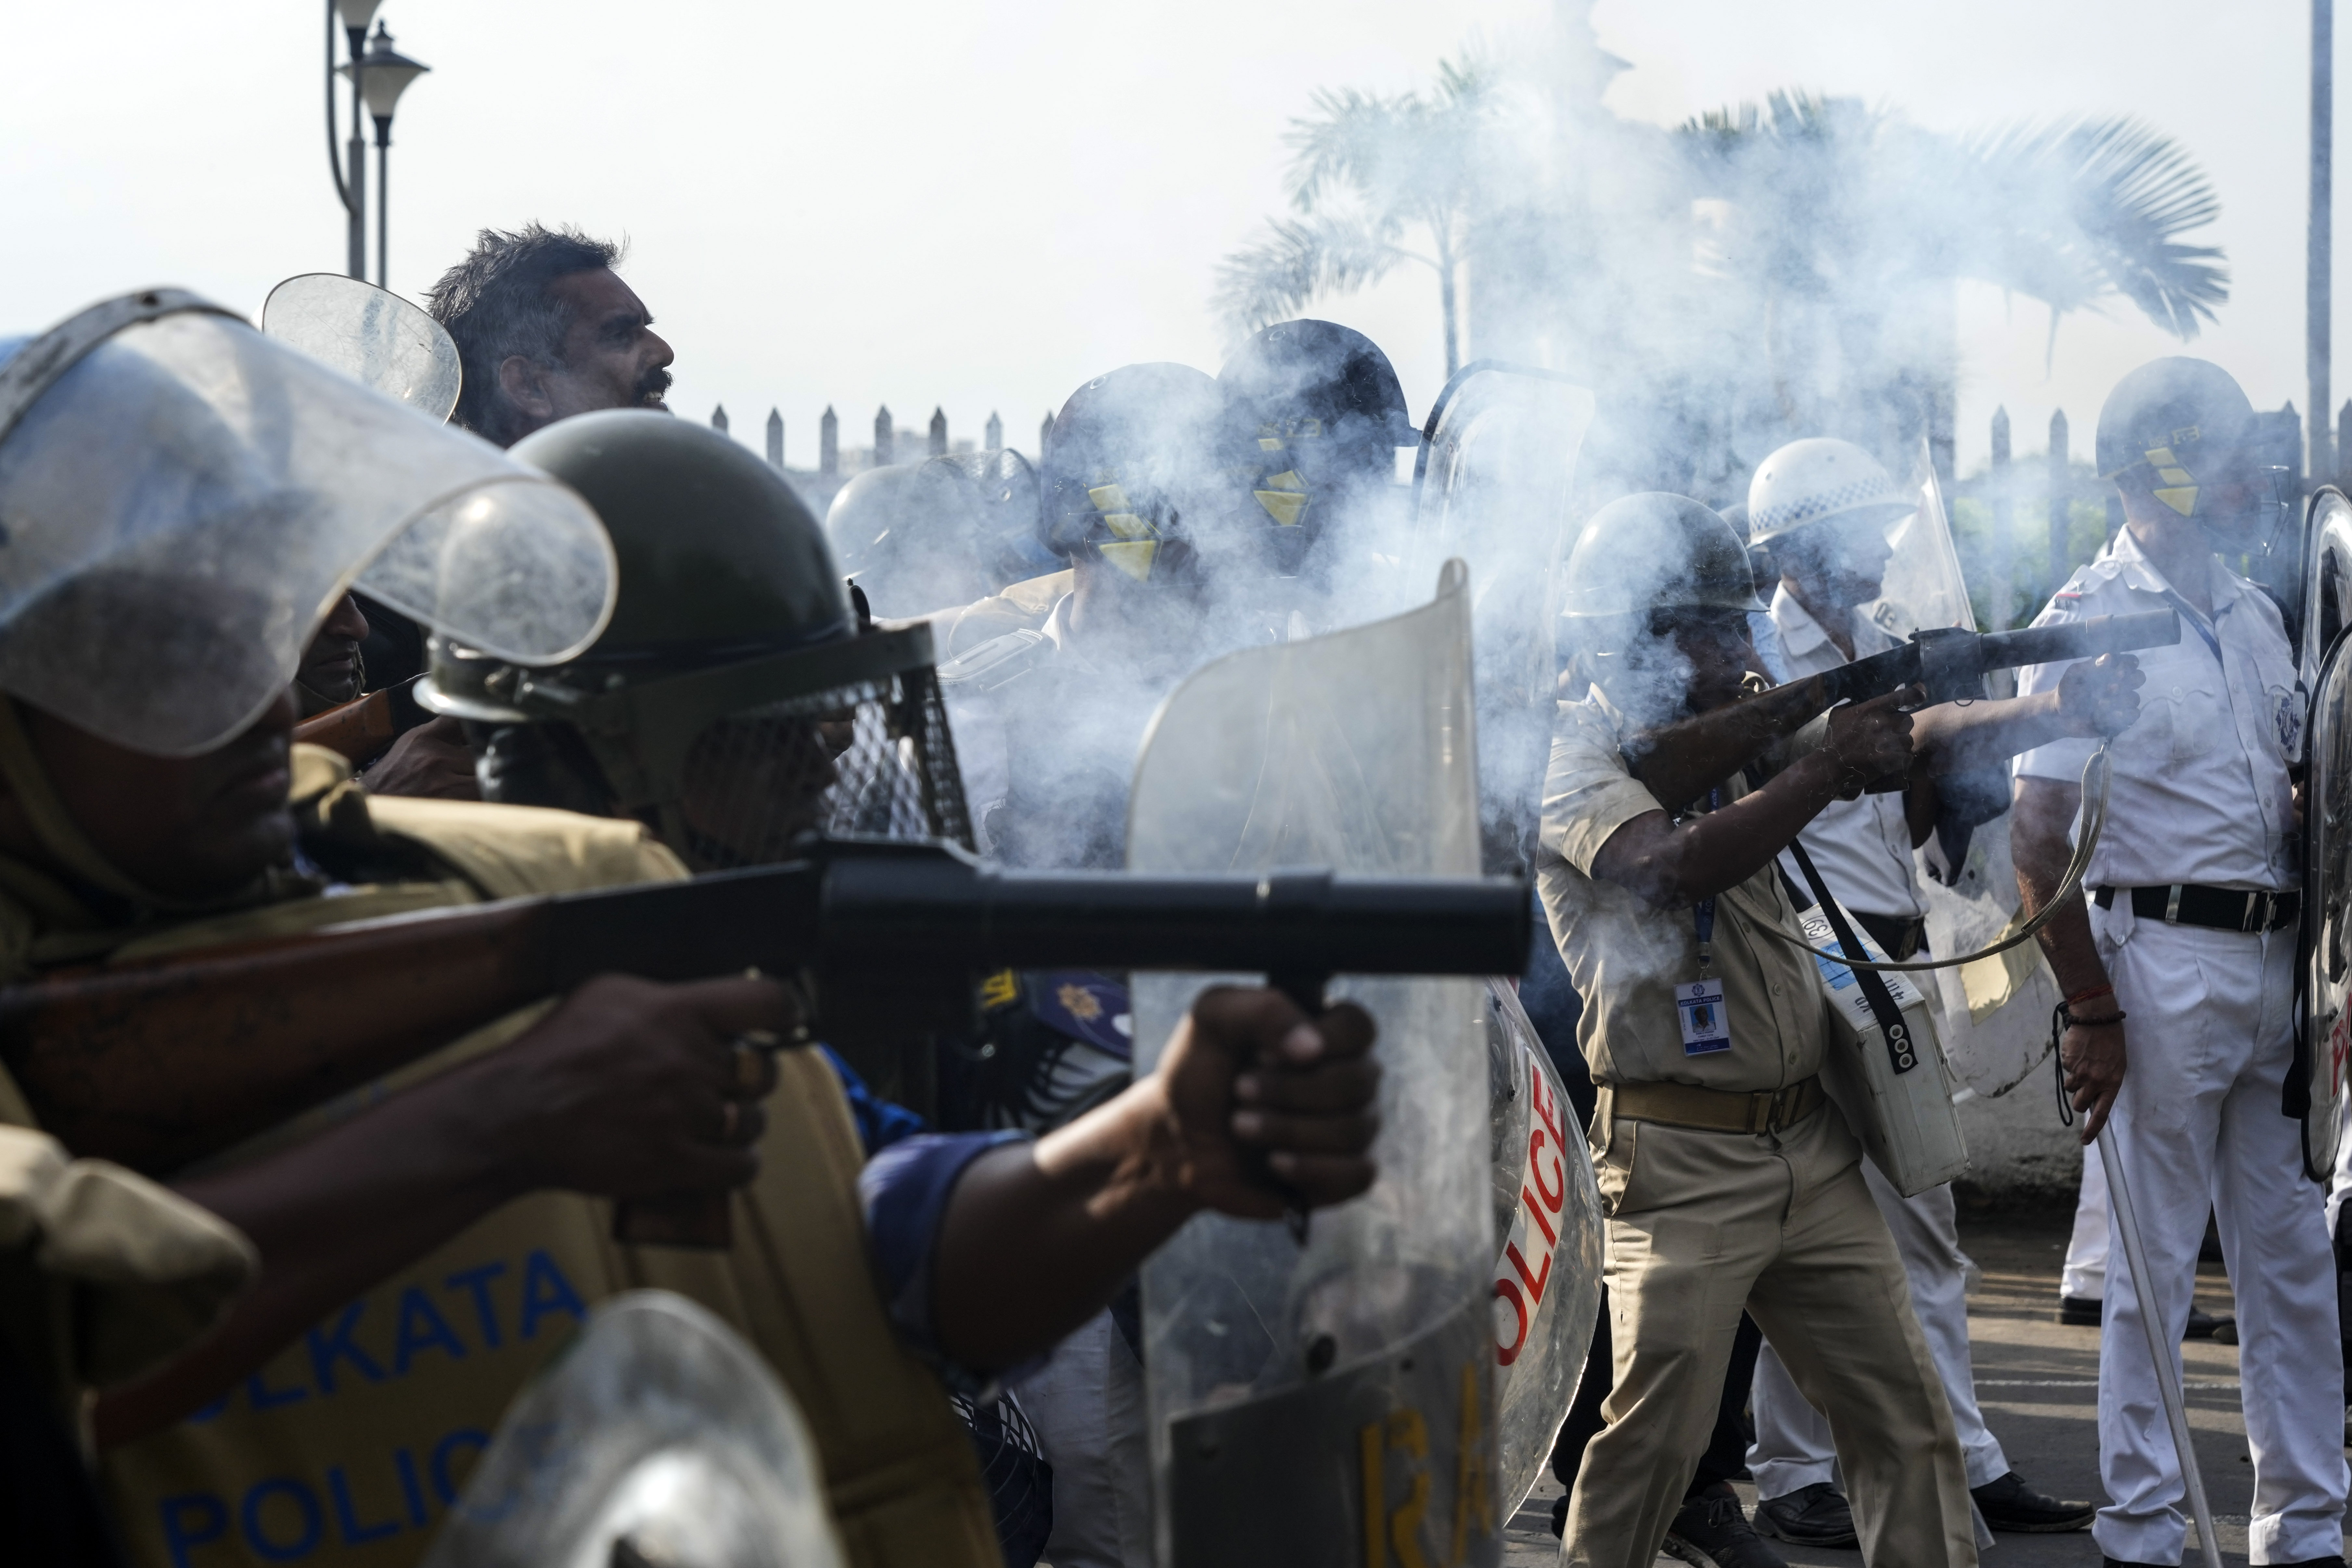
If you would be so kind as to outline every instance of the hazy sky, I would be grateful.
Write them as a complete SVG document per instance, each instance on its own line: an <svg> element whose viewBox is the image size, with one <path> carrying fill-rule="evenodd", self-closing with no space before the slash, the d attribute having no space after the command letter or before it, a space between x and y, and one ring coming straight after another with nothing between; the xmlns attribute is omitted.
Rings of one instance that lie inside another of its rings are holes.
<svg viewBox="0 0 2352 1568"><path fill-rule="evenodd" d="M772 404L786 418L789 462L814 464L820 410L839 409L845 445L863 444L877 402L918 431L939 404L961 437L1001 410L1011 443L1033 450L1038 419L1085 378L1129 361L1174 358L1215 370L1221 339L1206 310L1214 263L1282 205L1283 129L1319 86L1405 89L1469 39L1499 49L1551 14L1548 0L903 0L896 5L390 0L383 11L402 49L435 68L404 100L393 152L392 287L416 297L483 225L567 221L631 242L625 270L678 352L674 406L698 418L720 401L753 445ZM2217 184L2234 295L2195 348L2237 373L2260 406L2305 402L2303 319L2308 7L2295 0L1601 0L1592 12L1602 47L1631 63L1608 98L1620 113L1664 122L1787 85L1870 98L1939 129L2088 112L2136 111L2182 141ZM250 311L282 276L342 268L344 234L323 151L320 9L311 4L38 5L0 6L0 56L13 66L0 105L0 331L36 329L100 296L146 283L180 282ZM2082 452L2106 385L2171 342L2121 301L2061 329L2054 378L2043 374L2044 309L1972 289L1962 297L1962 468L1981 460L1991 406L2007 404L2021 452L2039 449L2052 406L2066 406ZM1372 333L1395 359L1417 416L1441 383L1434 283L1412 268L1372 292L1313 308ZM2350 259L2338 266L2337 403L2352 389Z"/></svg>

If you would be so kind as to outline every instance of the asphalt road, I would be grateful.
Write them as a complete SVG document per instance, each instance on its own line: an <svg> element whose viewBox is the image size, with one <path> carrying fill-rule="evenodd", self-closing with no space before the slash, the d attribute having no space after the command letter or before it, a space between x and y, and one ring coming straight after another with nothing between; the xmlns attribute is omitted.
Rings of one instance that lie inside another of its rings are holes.
<svg viewBox="0 0 2352 1568"><path fill-rule="evenodd" d="M2098 1331L2056 1323L2057 1282L2066 1237L2065 1215L1962 1219L1963 1244L1982 1270L1969 1297L1979 1400L2016 1469L2040 1489L2069 1497L2103 1499L2098 1479L2095 1419ZM2244 1564L2252 1479L2240 1409L2236 1348L2197 1342L2185 1351L2189 1418L2226 1563ZM1983 1557L1988 1568L2097 1568L2101 1555L2086 1532L2056 1536L2002 1535ZM1547 1477L1507 1530L1506 1564L1517 1568L1556 1563L1559 1549L1547 1526L1555 1487ZM1860 1552L1800 1549L1779 1545L1791 1568L1860 1568ZM2231 1312L2230 1288L2219 1264L2202 1265L2197 1303L2209 1312ZM2200 1563L2192 1524L2188 1561ZM1741 1486L1744 1498L1752 1506L1752 1489Z"/></svg>

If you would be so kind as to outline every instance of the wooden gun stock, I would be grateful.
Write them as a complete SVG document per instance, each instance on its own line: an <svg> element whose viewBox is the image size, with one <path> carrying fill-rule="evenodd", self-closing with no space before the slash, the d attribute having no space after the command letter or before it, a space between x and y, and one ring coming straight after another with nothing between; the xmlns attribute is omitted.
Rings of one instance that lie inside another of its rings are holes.
<svg viewBox="0 0 2352 1568"><path fill-rule="evenodd" d="M432 910L64 976L0 992L0 1055L46 1128L76 1152L160 1174L224 1148L429 1053L513 1009L608 972L673 981L761 970L802 978L827 1030L956 1028L971 1017L971 976L994 968L1162 968L1210 972L1515 974L1528 951L1528 900L1516 879L1338 878L1317 872L1155 878L1110 873L998 873L949 846L826 840L805 860L669 882ZM725 1246L727 1199L698 1194L618 1209L614 1229L622 1240Z"/></svg>
<svg viewBox="0 0 2352 1568"><path fill-rule="evenodd" d="M383 754L403 732L431 717L415 703L412 689L419 678L412 678L323 711L295 725L292 740L341 752L355 768L362 767Z"/></svg>

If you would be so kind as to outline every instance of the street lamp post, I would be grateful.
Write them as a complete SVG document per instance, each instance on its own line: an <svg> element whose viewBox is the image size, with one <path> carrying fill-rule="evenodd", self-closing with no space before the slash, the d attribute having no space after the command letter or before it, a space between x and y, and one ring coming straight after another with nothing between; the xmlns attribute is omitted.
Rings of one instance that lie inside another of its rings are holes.
<svg viewBox="0 0 2352 1568"><path fill-rule="evenodd" d="M388 153L395 104L410 84L430 68L396 52L387 27L380 20L366 53L353 62L352 74L374 126L378 162L377 197L378 285L388 289ZM358 142L354 141L353 168L359 167Z"/></svg>
<svg viewBox="0 0 2352 1568"><path fill-rule="evenodd" d="M365 203L364 145L362 123L362 83L353 79L350 135L344 162L337 162L335 142L334 76L352 74L351 67L335 67L333 32L339 19L344 27L350 61L362 60L367 29L382 0L326 0L326 115L331 167L348 217L348 273L352 279L365 279Z"/></svg>

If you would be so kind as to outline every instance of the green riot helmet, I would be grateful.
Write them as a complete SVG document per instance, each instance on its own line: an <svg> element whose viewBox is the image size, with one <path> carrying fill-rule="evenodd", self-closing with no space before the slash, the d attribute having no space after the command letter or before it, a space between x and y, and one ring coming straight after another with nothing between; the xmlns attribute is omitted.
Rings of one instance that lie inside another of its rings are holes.
<svg viewBox="0 0 2352 1568"><path fill-rule="evenodd" d="M1070 396L1048 432L1040 478L1045 542L1057 554L1072 559L1095 558L1140 584L1192 584L1198 581L1197 547L1204 533L1218 531L1219 455L1217 442L1225 406L1215 382L1203 373L1180 363L1131 364L1088 382Z"/></svg>
<svg viewBox="0 0 2352 1568"><path fill-rule="evenodd" d="M562 420L517 444L511 454L572 488L604 518L619 560L619 595L606 633L582 657L551 670L525 670L446 639L436 640L419 702L468 721L488 799L640 817L698 870L780 860L807 830L970 840L965 807L925 625L884 633L862 627L820 527L780 473L719 433L656 412L622 409Z"/></svg>
<svg viewBox="0 0 2352 1568"><path fill-rule="evenodd" d="M2240 384L2219 365L2189 356L2172 356L2151 361L2124 376L2101 408L2095 447L2098 474L2104 479L2129 479L2144 483L2158 502L2202 526L2218 551L2229 555L2249 551L2267 554L2292 510L2287 469L2261 465L2254 451L2258 418Z"/></svg>
<svg viewBox="0 0 2352 1568"><path fill-rule="evenodd" d="M1325 321L1297 320L1268 326L1248 340L1221 369L1218 379L1229 400L1233 427L1228 442L1265 524L1268 561L1278 575L1297 575L1316 539L1395 488L1396 449L1420 444L1398 377L1384 353L1362 333Z"/></svg>
<svg viewBox="0 0 2352 1568"><path fill-rule="evenodd" d="M1567 556L1558 591L1569 653L1620 709L1645 722L1658 721L1681 708L1689 697L1689 668L1669 639L1679 625L1695 621L1746 641L1746 616L1762 611L1743 541L1722 517L1696 500L1658 491L1623 497L1602 508L1585 523Z"/></svg>

